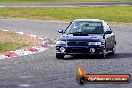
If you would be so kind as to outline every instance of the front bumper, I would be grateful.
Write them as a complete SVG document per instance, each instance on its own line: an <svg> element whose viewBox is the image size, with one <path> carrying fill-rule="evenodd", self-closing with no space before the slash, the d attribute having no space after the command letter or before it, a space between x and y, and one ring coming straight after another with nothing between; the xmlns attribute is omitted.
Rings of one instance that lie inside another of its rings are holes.
<svg viewBox="0 0 132 88"><path fill-rule="evenodd" d="M56 54L69 55L79 55L83 54L92 55L99 55L103 54L104 46L56 46Z"/></svg>

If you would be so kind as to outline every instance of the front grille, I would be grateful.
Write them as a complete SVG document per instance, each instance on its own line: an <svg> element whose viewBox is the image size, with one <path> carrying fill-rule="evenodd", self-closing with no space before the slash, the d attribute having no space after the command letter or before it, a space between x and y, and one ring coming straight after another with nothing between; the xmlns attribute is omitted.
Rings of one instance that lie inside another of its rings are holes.
<svg viewBox="0 0 132 88"><path fill-rule="evenodd" d="M74 42L71 41L66 43L68 44L66 45L71 46L87 46L88 44L88 42L78 41L72 41Z"/></svg>
<svg viewBox="0 0 132 88"><path fill-rule="evenodd" d="M87 49L85 48L67 48L66 52L69 53L87 53Z"/></svg>

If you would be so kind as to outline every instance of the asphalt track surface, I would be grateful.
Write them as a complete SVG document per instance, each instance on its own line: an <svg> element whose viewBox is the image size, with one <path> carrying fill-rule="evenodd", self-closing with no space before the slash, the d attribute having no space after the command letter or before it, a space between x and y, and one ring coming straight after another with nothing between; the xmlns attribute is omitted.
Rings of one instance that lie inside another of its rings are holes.
<svg viewBox="0 0 132 88"><path fill-rule="evenodd" d="M69 3L71 2L67 3L69 2L65 3L0 3L0 7L68 7L83 6L125 6L132 5L132 2L75 2Z"/></svg>
<svg viewBox="0 0 132 88"><path fill-rule="evenodd" d="M38 53L37 54L8 59L0 60L0 88L132 88L132 83L128 84L87 84L83 86L78 85L75 80L76 76L76 71L77 67L82 66L86 69L88 73L92 73L96 74L99 73L101 74L106 73L120 74L120 73L124 74L128 74L132 75L132 40L132 26L120 26L112 25L111 27L115 33L116 35L117 45L116 50L117 48L117 54L113 56L107 56L106 59L101 59L93 58L95 59L90 59L87 57L82 58L80 57L74 57L66 56L66 59L62 60L57 60L55 57L55 49L54 47L44 52ZM56 39L59 35L56 31L61 28L62 29L66 27L68 23L58 22L38 21L26 20L6 19L0 19L0 29L6 29L14 31L21 31L29 33L31 33L39 35L46 36L51 39Z"/></svg>

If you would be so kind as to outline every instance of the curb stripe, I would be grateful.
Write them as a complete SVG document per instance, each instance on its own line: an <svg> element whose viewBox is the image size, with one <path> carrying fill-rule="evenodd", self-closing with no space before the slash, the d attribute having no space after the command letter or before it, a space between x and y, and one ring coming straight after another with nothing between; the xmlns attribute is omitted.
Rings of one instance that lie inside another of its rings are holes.
<svg viewBox="0 0 132 88"><path fill-rule="evenodd" d="M51 46L47 38L48 37L42 37L35 35L22 32L14 32L16 33L21 34L19 35L26 34L30 36L38 39L42 41L42 44L37 46L28 47L26 48L13 51L6 52L2 54L0 54L0 59L2 59L16 57L27 55L34 54L40 52L42 52L48 50L49 46L50 48ZM10 31L8 30L1 30L4 31ZM11 31L13 32L15 31Z"/></svg>

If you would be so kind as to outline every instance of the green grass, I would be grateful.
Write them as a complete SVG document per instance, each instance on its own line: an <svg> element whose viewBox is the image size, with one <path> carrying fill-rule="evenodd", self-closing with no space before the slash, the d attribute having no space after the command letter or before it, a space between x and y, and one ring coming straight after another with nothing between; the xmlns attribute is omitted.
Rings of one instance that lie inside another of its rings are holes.
<svg viewBox="0 0 132 88"><path fill-rule="evenodd" d="M107 7L103 6L105 7L81 7L67 8L69 7L61 8L56 8L58 7L54 8L0 8L0 18L22 18L33 19L50 20L63 20L68 21L80 18L96 18L103 19L110 22L121 22L132 23L132 6L105 6Z"/></svg>
<svg viewBox="0 0 132 88"><path fill-rule="evenodd" d="M0 2L119 2L132 1L132 0L0 0Z"/></svg>
<svg viewBox="0 0 132 88"><path fill-rule="evenodd" d="M22 43L10 42L0 42L0 52L5 52L14 50L19 49L23 47L26 47L28 45L26 43Z"/></svg>
<svg viewBox="0 0 132 88"><path fill-rule="evenodd" d="M14 33L16 32L6 31L1 31L0 29L0 35L9 36L16 36L20 34Z"/></svg>

